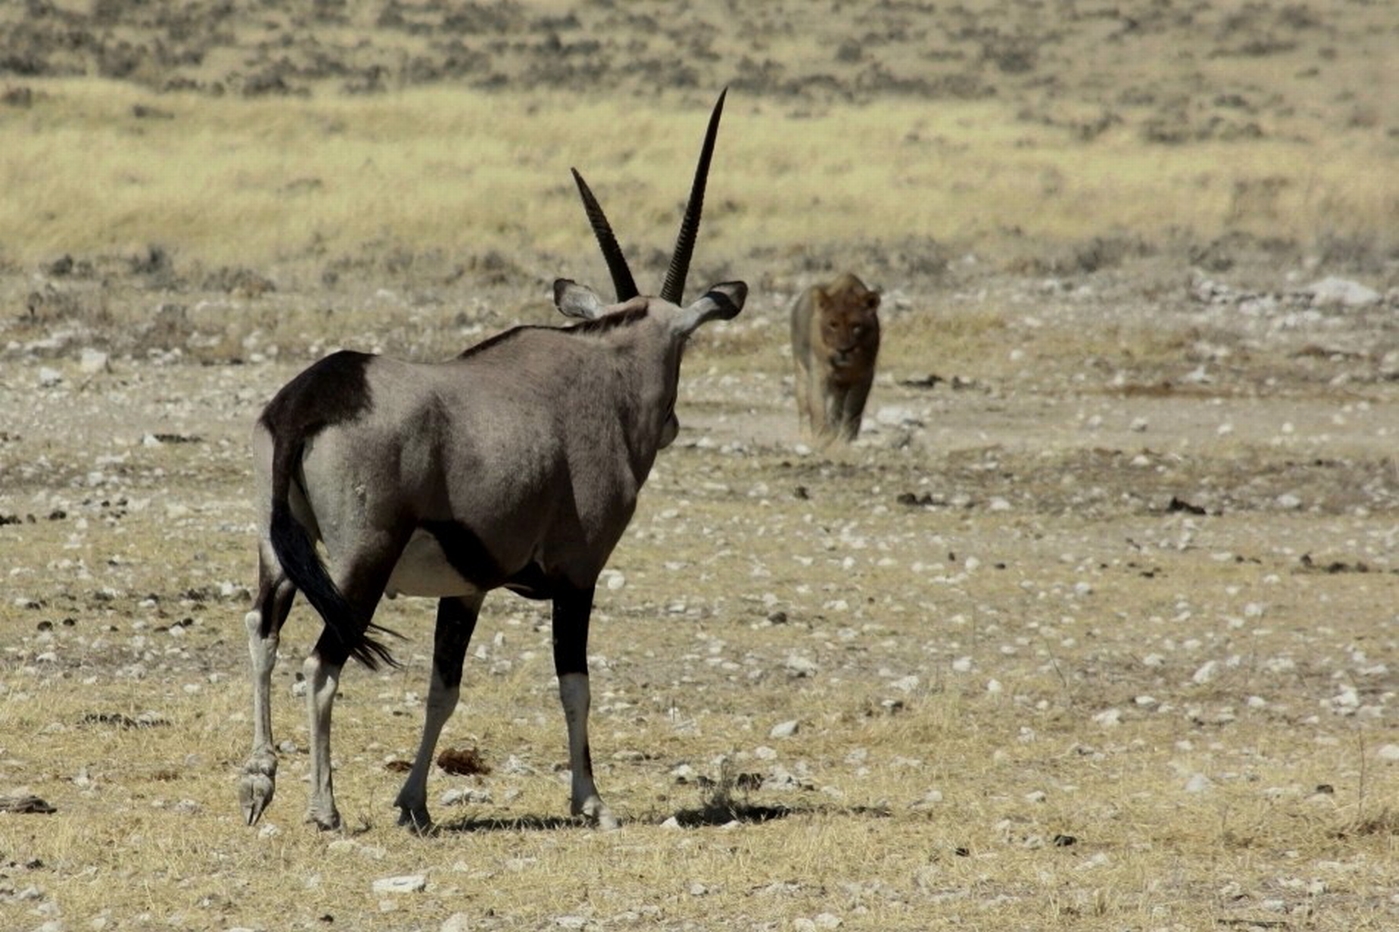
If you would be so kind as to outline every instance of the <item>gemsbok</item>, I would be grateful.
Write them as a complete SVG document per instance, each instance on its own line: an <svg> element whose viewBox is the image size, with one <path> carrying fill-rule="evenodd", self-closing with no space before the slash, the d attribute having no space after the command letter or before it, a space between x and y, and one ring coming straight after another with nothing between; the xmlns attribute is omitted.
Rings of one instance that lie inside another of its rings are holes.
<svg viewBox="0 0 1399 932"><path fill-rule="evenodd" d="M255 824L273 799L278 761L272 737L271 682L281 630L299 590L322 618L324 627L304 663L309 718L310 783L307 821L329 830L342 825L332 789L331 714L343 666L351 656L372 670L394 662L371 619L384 593L438 598L431 677L420 745L396 802L400 823L420 832L431 827L426 785L440 731L458 703L464 658L485 594L498 587L552 603L553 658L567 728L572 813L603 829L618 825L594 783L588 739L590 696L586 651L596 581L627 526L658 451L674 441L679 425L674 412L682 354L689 336L709 320L734 318L742 309L748 288L741 282L718 283L692 304L681 306L723 102L722 93L711 115L668 273L658 297L640 296L604 212L576 169L572 173L618 294L610 306L585 287L563 278L553 284L557 310L582 322L567 327L517 326L475 345L448 362L416 363L343 350L316 362L281 389L263 411L253 431L259 567L258 592L245 620L252 663L253 741L240 781L240 802L247 824Z"/></svg>

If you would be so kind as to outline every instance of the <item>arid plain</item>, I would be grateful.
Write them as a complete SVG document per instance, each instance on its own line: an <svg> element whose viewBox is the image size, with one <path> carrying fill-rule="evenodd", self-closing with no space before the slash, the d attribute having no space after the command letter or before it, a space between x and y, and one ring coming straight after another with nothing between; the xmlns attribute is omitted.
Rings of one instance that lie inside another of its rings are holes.
<svg viewBox="0 0 1399 932"><path fill-rule="evenodd" d="M595 930L660 929L1384 930L1399 924L1399 105L1393 94L1398 27L1383 3L788 3L596 4L371 0L54 2L0 8L0 798L0 928L49 932L108 929ZM742 316L697 335L682 373L679 440L662 455L600 588L592 632L593 750L600 787L624 826L598 833L569 821L564 731L542 608L504 593L488 598L444 748L460 752L428 785L440 832L416 838L395 827L393 802L421 723L431 649L431 603L400 599L382 605L403 670L346 673L336 717L336 790L348 830L327 835L302 824L307 735L297 674L317 628L303 603L288 622L274 700L283 779L260 826L242 825L235 787L251 734L244 616L255 571L248 434L263 403L303 366L338 346L437 360L516 323L553 324L552 278L607 281L567 172L576 165L594 182L645 287L659 281L709 104L730 88L691 285L743 277L753 290ZM801 288L850 269L883 291L884 348L863 437L850 448L812 449L797 432L786 311Z"/></svg>

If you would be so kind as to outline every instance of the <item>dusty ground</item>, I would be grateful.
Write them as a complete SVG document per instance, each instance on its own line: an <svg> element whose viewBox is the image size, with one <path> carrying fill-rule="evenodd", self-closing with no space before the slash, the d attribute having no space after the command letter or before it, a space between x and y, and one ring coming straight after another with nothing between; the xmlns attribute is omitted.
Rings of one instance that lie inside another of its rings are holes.
<svg viewBox="0 0 1399 932"><path fill-rule="evenodd" d="M1394 727L1399 524L1393 304L1322 308L1288 286L1259 299L1130 264L1114 272L1052 280L970 272L890 288L888 335L926 333L926 314L960 337L957 346L893 354L873 397L873 426L853 450L824 454L799 444L780 345L787 294L757 294L742 318L698 341L687 361L681 440L662 457L602 594L593 640L599 779L628 825L599 838L563 823L562 722L551 693L545 617L509 595L488 602L463 706L444 744L480 750L492 774L434 777L433 800L449 831L430 841L404 839L391 823L396 761L410 757L426 681L428 605L389 602L384 621L404 633L402 673L348 675L337 725L340 797L354 834L326 840L298 824L305 734L294 689L298 647L278 673L278 730L287 741L284 786L261 832L238 823L233 782L248 736L241 623L253 564L245 434L261 403L312 354L248 341L235 363L198 364L200 330L85 372L77 350L15 325L4 365L0 511L6 559L2 782L9 795L36 794L58 811L2 817L6 927L433 928L470 917L470 928L797 927L926 928L964 920L1012 928L1386 927L1398 919L1393 853L1399 743ZM319 300L318 294L221 299L229 312ZM388 290L366 300L407 321L424 316ZM375 893L374 880L420 875L421 893ZM1073 350L1110 310L1123 335L1096 334L1088 355ZM302 610L287 643L307 645L313 630ZM526 319L548 320L543 302L519 292ZM431 344L477 323L434 329Z"/></svg>
<svg viewBox="0 0 1399 932"><path fill-rule="evenodd" d="M471 652L463 704L442 745L477 751L488 773L433 776L429 795L445 831L424 840L398 831L391 804L420 723L430 644L428 603L386 602L380 621L402 633L400 672L348 671L336 719L337 791L350 831L326 837L300 824L306 751L296 674L316 628L303 605L290 621L274 698L283 765L279 794L260 829L240 824L235 781L250 735L242 622L254 573L247 435L262 403L305 364L337 345L438 359L515 322L550 323L546 284L555 273L599 280L600 267L556 270L546 257L444 256L426 244L368 244L361 253L224 269L159 251L4 263L0 293L0 795L25 812L0 814L0 928L21 930L246 929L1387 929L1399 926L1399 459L1399 268L1384 241L1281 243L1248 236L1148 244L1118 235L990 260L979 249L869 240L854 230L847 248L794 245L723 262L756 286L744 315L697 338L685 362L679 442L663 453L600 591L593 633L594 749L602 791L626 823L618 833L590 833L568 822L563 725L550 674L547 621L536 606L503 594L491 598ZM606 22L656 15L634 6L316 3L266 9L215 3L175 22L170 4L29 4L0 59L7 81L34 83L70 69L214 94L370 90L375 80L549 81L590 80L609 92L638 94L673 42L705 43L685 22L649 30L632 60L561 54L539 21L552 16L565 50ZM1331 42L1354 54L1319 58L1359 72L1391 33L1365 31L1367 6L1339 25L1303 5L1081 14L1057 32L998 6L978 31L939 17L933 55L911 5L884 4L859 46L801 67L772 47L819 39L770 26L791 11L760 4L731 28L758 62L738 90L803 101L959 88L1083 102L1114 83L1099 76L1050 96L1036 77L1107 29L1298 67ZM798 288L849 265L885 291L886 348L863 439L850 449L811 451L798 437L784 346L786 308ZM333 59L315 59L330 26L367 28L372 39ZM1329 120L1388 120L1361 83ZM676 82L708 98L714 59L699 53ZM1227 126L1185 102L1170 125L1188 134ZM1129 106L1133 57L1126 54L1117 117L1163 127ZM1240 109L1203 82L1188 98L1230 114ZM1302 83L1280 83L1270 105L1287 107ZM876 32L894 49L884 65L869 57Z"/></svg>

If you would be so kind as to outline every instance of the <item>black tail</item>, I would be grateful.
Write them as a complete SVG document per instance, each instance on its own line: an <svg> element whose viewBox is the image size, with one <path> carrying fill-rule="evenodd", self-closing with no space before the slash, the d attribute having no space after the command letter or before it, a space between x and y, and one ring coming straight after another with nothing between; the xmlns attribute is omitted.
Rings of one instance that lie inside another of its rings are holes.
<svg viewBox="0 0 1399 932"><path fill-rule="evenodd" d="M398 666L387 648L369 635L371 631L393 633L374 624L348 601L330 576L308 531L293 515L289 499L292 476L305 444L300 440L290 443L280 439L275 443L272 473L272 494L270 529L270 541L279 563L289 579L321 616L325 624L343 644L349 655L371 670L378 670L381 664Z"/></svg>

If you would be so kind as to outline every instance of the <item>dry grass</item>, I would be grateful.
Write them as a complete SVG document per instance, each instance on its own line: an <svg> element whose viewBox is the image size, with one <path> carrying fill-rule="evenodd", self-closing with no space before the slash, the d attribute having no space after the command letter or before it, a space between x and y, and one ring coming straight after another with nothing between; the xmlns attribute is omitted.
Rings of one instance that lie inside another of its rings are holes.
<svg viewBox="0 0 1399 932"><path fill-rule="evenodd" d="M667 98L645 101L424 89L377 97L267 101L149 93L124 85L86 81L43 81L31 108L0 113L7 142L0 164L9 194L0 210L7 259L28 263L62 254L132 253L158 242L187 262L261 265L292 258L344 254L372 241L427 243L450 254L577 252L581 223L566 166L584 169L628 242L660 243L671 228L704 116ZM773 246L813 249L849 240L935 240L994 250L1016 242L1077 242L1124 230L1149 243L1180 236L1208 240L1228 229L1311 244L1321 237L1385 241L1399 205L1390 151L1363 128L1302 140L1281 134L1260 140L1153 146L1128 129L1083 141L1067 128L1024 123L1011 105L996 102L924 104L894 100L831 106L803 119L790 119L775 104L734 94L726 119L706 232L724 257ZM598 130L625 124L625 134Z"/></svg>
<svg viewBox="0 0 1399 932"><path fill-rule="evenodd" d="M537 610L507 596L488 603L463 705L443 744L481 749L492 775L433 778L433 799L451 787L490 794L464 811L435 803L445 830L431 839L411 838L389 824L400 775L387 765L411 755L427 673L427 606L388 602L381 620L407 634L400 673L349 672L336 718L337 786L350 832L326 837L299 825L305 752L285 753L280 792L262 832L239 825L233 784L249 729L239 624L246 593L219 594L219 581L247 576L246 533L208 533L211 523L247 521L242 477L201 466L239 418L211 424L204 443L134 451L128 466L136 495L153 465L200 483L171 490L195 511L167 513L159 503L104 523L97 503L73 509L90 520L85 532L68 519L2 529L28 552L10 567L12 592L44 595L38 609L7 600L0 610L6 643L0 770L59 808L53 816L0 816L9 885L0 910L6 928L36 928L53 917L76 929L105 919L108 927L434 929L456 912L483 928L552 928L574 916L596 928L788 927L827 913L851 928L928 929L987 922L1002 928L1179 928L1281 921L1315 929L1380 929L1393 922L1394 834L1388 810L1399 776L1373 756L1387 734L1382 719L1336 716L1331 654L1364 645L1371 662L1394 654L1376 606L1393 604L1394 576L1295 575L1264 541L1293 539L1281 520L1253 512L1209 523L1196 547L1165 547L1182 529L1179 519L1127 512L1090 523L1054 515L1052 490L1025 489L1047 512L869 510L933 467L956 478L955 458L922 465L890 451L784 466L782 451L745 457L680 448L664 459L614 565L627 584L601 598L596 627L594 746L605 791L628 824L604 836L566 825L561 716L550 685L548 633ZM277 692L277 734L305 748L301 708L287 690L310 627L302 609L293 621ZM1341 548L1361 524L1339 517L1304 530L1312 546ZM373 879L424 873L422 894L374 894ZM1221 659L1220 678L1196 685L1193 670L1205 658ZM769 778L794 774L793 789L755 788L742 774ZM769 738L772 724L797 718L795 738ZM1252 599L1267 604L1262 617L1236 626ZM786 621L774 624L763 593L776 593ZM88 568L64 583L59 556ZM672 776L682 763L717 787ZM38 622L68 615L77 623L46 632ZM809 658L817 672L797 676L791 655ZM1220 561L1213 554L1233 547L1251 558ZM1278 657L1296 658L1290 674L1268 667ZM1209 780L1198 793L1184 788L1196 773ZM856 469L874 483L849 486ZM1163 650L1163 668L1142 664Z"/></svg>

